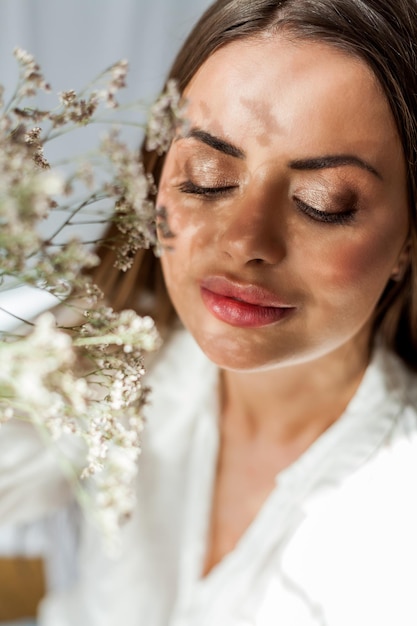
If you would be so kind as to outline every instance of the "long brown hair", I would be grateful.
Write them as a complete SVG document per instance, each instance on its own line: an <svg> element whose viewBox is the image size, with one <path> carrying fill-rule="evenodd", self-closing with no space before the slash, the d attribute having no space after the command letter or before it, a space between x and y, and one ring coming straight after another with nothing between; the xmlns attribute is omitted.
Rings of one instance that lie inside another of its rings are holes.
<svg viewBox="0 0 417 626"><path fill-rule="evenodd" d="M176 57L168 78L176 78L181 93L200 67L211 54L220 47L235 40L256 36L266 31L274 32L284 28L300 39L325 42L366 62L379 80L391 108L402 144L407 168L410 222L410 263L401 281L389 281L381 298L374 317L374 336L377 331L386 345L400 356L408 365L417 370L417 79L417 0L217 0L209 8L195 26ZM149 251L140 251L131 269L124 276L111 268L113 253L103 249L100 253L103 262L95 276L114 308L131 307L152 315L159 324L169 324L175 315L164 286L159 260ZM142 148L142 157L147 171L152 173L157 185L163 168L163 157ZM151 308L142 307L138 295L143 292L152 293Z"/></svg>

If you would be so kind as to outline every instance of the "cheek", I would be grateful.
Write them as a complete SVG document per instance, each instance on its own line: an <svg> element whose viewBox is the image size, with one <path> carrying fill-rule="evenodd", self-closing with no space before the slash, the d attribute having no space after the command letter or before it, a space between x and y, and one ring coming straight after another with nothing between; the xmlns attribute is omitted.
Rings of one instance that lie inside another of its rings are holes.
<svg viewBox="0 0 417 626"><path fill-rule="evenodd" d="M341 288L353 284L357 284L366 281L367 277L374 277L375 274L379 274L381 270L385 270L386 260L384 260L380 246L359 244L360 245L346 245L338 246L334 251L332 255L333 261L329 277L335 284L339 284Z"/></svg>
<svg viewBox="0 0 417 626"><path fill-rule="evenodd" d="M216 222L212 208L204 204L190 195L185 194L176 189L168 177L162 180L157 200L157 207L164 212L164 224L158 219L158 238L163 247L167 247L170 251L169 258L170 265L175 263L177 258L184 262L186 258L196 254L203 249L205 254L209 253L216 238ZM164 235L167 231L171 234L167 239Z"/></svg>
<svg viewBox="0 0 417 626"><path fill-rule="evenodd" d="M166 219L169 229L172 234L169 238L164 238L162 229L158 229L159 239L163 248L163 253L161 259L162 268L167 286L173 300L177 301L183 291L188 288L188 279L196 273L200 259L210 254L212 238L212 230L205 220L199 219L195 214L171 199L170 198L166 208Z"/></svg>
<svg viewBox="0 0 417 626"><path fill-rule="evenodd" d="M158 237L162 247L166 249L167 264L174 266L177 263L182 263L185 270L193 257L197 258L200 251L204 251L205 256L210 253L210 249L214 239L213 225L210 220L202 219L199 216L188 211L183 207L178 207L171 202L165 209L165 218L166 226L163 228L158 228ZM169 238L164 237L164 228L168 227L169 233Z"/></svg>
<svg viewBox="0 0 417 626"><path fill-rule="evenodd" d="M360 298L368 300L373 304L377 301L389 279L391 271L401 247L402 240L397 242L397 236L389 237L385 232L383 236L369 236L364 235L358 238L354 236L345 238L336 242L329 246L323 246L314 256L314 260L311 265L312 272L320 278L322 286L333 296L337 294L341 299L346 300Z"/></svg>

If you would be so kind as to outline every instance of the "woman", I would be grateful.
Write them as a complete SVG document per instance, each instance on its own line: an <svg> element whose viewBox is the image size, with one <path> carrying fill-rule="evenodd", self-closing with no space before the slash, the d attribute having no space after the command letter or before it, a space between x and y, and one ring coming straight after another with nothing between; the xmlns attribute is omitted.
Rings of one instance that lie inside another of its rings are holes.
<svg viewBox="0 0 417 626"><path fill-rule="evenodd" d="M258 0L251 2L219 0L205 13L181 51L172 70L188 103L189 130L175 138L164 161L152 153L145 157L159 184L157 203L169 224L160 224L161 263L170 300L187 331L173 322L165 345L149 376L154 392L143 444L136 516L126 525L122 558L109 562L99 550L94 529L86 529L82 547L80 585L71 592L45 601L40 623L51 625L210 625L361 626L417 623L416 455L417 439L416 379L411 370L417 368L416 283L417 80L416 75L417 9L416 0ZM142 264L134 290L115 275L105 284L109 298L124 305L133 301L154 276L158 287L157 313L163 308L157 261Z"/></svg>

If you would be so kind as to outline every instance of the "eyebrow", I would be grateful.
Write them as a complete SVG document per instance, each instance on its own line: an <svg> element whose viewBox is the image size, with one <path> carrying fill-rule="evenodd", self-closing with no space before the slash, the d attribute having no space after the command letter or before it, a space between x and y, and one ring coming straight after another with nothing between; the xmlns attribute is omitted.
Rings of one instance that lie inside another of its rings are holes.
<svg viewBox="0 0 417 626"><path fill-rule="evenodd" d="M341 167L344 166L355 166L371 173L382 180L381 174L371 165L369 163L354 155L346 154L339 155L328 155L317 157L289 161L289 168L297 170L318 170Z"/></svg>
<svg viewBox="0 0 417 626"><path fill-rule="evenodd" d="M302 159L292 160L288 164L291 169L298 170L318 170L336 168L346 166L355 166L371 173L378 178L382 180L382 175L370 164L357 156L348 154L343 154L339 155L327 155ZM244 151L231 143L198 128L193 128L187 133L186 138L194 138L214 149L230 156L241 159L245 159L246 155Z"/></svg>
<svg viewBox="0 0 417 626"><path fill-rule="evenodd" d="M186 135L187 138L193 138L198 140L212 148L232 157L243 159L246 157L245 153L239 148L227 141L218 137L214 136L207 132L197 128L192 128Z"/></svg>

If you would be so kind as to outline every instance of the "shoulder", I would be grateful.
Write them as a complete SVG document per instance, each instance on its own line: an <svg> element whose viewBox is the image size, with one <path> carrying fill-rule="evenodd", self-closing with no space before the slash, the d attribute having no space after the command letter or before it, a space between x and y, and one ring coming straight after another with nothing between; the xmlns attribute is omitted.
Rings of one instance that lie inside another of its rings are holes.
<svg viewBox="0 0 417 626"><path fill-rule="evenodd" d="M374 355L373 366L379 377L379 390L371 385L366 390L368 396L375 396L377 401L374 421L385 421L386 427L383 436L359 471L351 477L346 486L346 494L363 496L363 506L376 512L379 505L381 515L385 512L389 518L393 508L406 510L411 508L413 515L417 517L417 375L406 367L401 359L391 352L381 348Z"/></svg>
<svg viewBox="0 0 417 626"><path fill-rule="evenodd" d="M383 372L383 376L385 384L384 392L386 396L386 403L396 403L398 407L392 435L392 436L387 444L393 448L403 445L408 445L417 448L417 373L410 370L398 356L389 351L381 349L376 358L378 365Z"/></svg>
<svg viewBox="0 0 417 626"><path fill-rule="evenodd" d="M368 418L367 410L376 412L371 424L377 426L378 418L386 425L358 467L339 481L333 476L327 479L305 504L297 527L286 547L282 565L288 576L325 607L326 618L330 624L415 624L417 617L417 604L414 587L417 574L417 432L416 376L395 356L385 351L375 355L367 386L363 390L368 402L362 397L359 418L365 422ZM357 437L367 438L367 429L357 430ZM349 590L350 603L346 604L346 589Z"/></svg>

